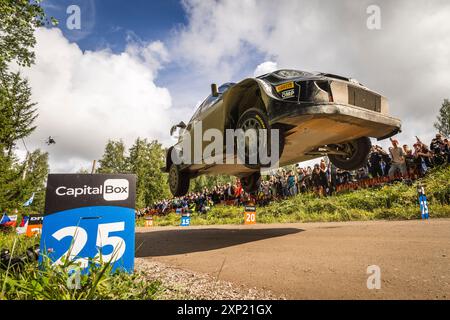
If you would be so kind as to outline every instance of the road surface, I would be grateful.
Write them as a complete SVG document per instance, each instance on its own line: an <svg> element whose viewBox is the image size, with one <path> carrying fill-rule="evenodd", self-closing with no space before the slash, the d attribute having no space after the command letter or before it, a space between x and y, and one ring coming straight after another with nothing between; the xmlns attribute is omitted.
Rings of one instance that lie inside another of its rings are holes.
<svg viewBox="0 0 450 320"><path fill-rule="evenodd" d="M231 225L223 226L137 228L136 239L137 257L158 261L177 268L208 274L223 280L257 288L266 289L291 299L450 299L450 219L424 221L384 221L329 223L307 223L242 226ZM380 267L381 288L369 290L367 286L367 267L373 265Z"/></svg>

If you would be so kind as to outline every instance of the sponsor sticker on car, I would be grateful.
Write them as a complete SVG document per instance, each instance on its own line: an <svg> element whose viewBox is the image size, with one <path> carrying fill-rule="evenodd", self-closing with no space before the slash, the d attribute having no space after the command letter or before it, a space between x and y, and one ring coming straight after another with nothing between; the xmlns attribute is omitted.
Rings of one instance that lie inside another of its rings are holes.
<svg viewBox="0 0 450 320"><path fill-rule="evenodd" d="M284 91L281 93L282 99L286 99L291 98L295 95L295 90L293 89L288 90Z"/></svg>
<svg viewBox="0 0 450 320"><path fill-rule="evenodd" d="M293 89L294 87L294 82L291 81L291 82L286 83L279 85L275 87L276 91L279 93L286 90Z"/></svg>

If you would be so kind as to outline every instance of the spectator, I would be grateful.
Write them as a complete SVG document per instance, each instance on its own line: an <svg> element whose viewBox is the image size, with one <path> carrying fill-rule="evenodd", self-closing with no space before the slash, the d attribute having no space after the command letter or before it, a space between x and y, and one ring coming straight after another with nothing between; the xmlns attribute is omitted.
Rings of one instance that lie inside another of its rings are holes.
<svg viewBox="0 0 450 320"><path fill-rule="evenodd" d="M324 159L322 159L320 163L320 170L321 186L323 190L324 195L328 195L330 194L329 185L329 176L328 167Z"/></svg>
<svg viewBox="0 0 450 320"><path fill-rule="evenodd" d="M288 176L287 180L288 194L290 196L295 196L297 193L296 182L296 178L292 170L290 170Z"/></svg>
<svg viewBox="0 0 450 320"><path fill-rule="evenodd" d="M398 141L396 140L391 139L392 147L388 148L392 159L391 166L389 171L389 175L392 179L395 175L397 170L399 170L402 176L406 176L406 166L404 154L403 149L398 146Z"/></svg>
<svg viewBox="0 0 450 320"><path fill-rule="evenodd" d="M414 157L416 158L416 162L419 168L421 175L425 175L428 170L428 169L432 167L432 163L431 159L432 155L428 148L418 140L418 141L414 146L415 150Z"/></svg>
<svg viewBox="0 0 450 320"><path fill-rule="evenodd" d="M372 146L371 152L369 156L369 171L372 177L381 177L384 175L382 167L382 163L383 159L382 155L382 151L381 147L374 145L376 146Z"/></svg>
<svg viewBox="0 0 450 320"><path fill-rule="evenodd" d="M405 154L405 162L408 176L411 178L416 176L417 172L417 168L415 156L414 156L412 151L409 147L408 145L403 145L403 150Z"/></svg>
<svg viewBox="0 0 450 320"><path fill-rule="evenodd" d="M440 165L444 164L446 160L444 151L445 149L445 143L440 133L439 132L431 142L430 145L430 149L433 154L433 163L436 165Z"/></svg>
<svg viewBox="0 0 450 320"><path fill-rule="evenodd" d="M311 178L313 187L315 192L320 195L321 193L321 189L320 172L320 168L319 164L316 164L314 167Z"/></svg>
<svg viewBox="0 0 450 320"><path fill-rule="evenodd" d="M243 191L242 186L239 179L238 181L237 179L235 190L234 197L237 199L241 197Z"/></svg>
<svg viewBox="0 0 450 320"><path fill-rule="evenodd" d="M177 197L170 199L165 199L153 204L154 206L135 211L137 217L149 214L166 214L177 209L196 211L204 214L213 206L223 201L232 200L234 205L243 205L250 201L263 205L271 201L298 194L313 191L319 195L330 195L334 190L341 191L365 187L389 181L389 179L368 179L371 178L380 178L388 173L391 178L395 176L398 170L404 177L408 174L413 179L423 175L433 166L433 157L440 155L444 159L443 163L450 162L450 145L448 139L443 139L438 133L430 145L434 152L430 151L427 146L417 138L413 151L405 144L401 149L396 140L391 140L392 146L387 154L381 147L375 145L372 149L366 166L356 171L348 171L336 168L331 164L322 159L312 170L311 166L302 168L297 165L295 169L287 172L283 169L273 172L267 180L262 182L260 188L256 202L254 197L243 190L239 180L234 184L218 185L211 189L205 188L199 193L190 193L183 197Z"/></svg>
<svg viewBox="0 0 450 320"><path fill-rule="evenodd" d="M446 156L447 160L447 164L450 164L450 142L447 138L445 139L444 140L445 145L444 148L444 153Z"/></svg>
<svg viewBox="0 0 450 320"><path fill-rule="evenodd" d="M381 154L382 158L382 162L381 164L383 171L383 176L387 176L389 175L390 167L391 169L392 160L389 154L386 152L380 147L378 150Z"/></svg>
<svg viewBox="0 0 450 320"><path fill-rule="evenodd" d="M234 200L234 196L235 192L234 187L231 183L228 183L227 186L225 196L226 194L226 200L231 201L229 200Z"/></svg>

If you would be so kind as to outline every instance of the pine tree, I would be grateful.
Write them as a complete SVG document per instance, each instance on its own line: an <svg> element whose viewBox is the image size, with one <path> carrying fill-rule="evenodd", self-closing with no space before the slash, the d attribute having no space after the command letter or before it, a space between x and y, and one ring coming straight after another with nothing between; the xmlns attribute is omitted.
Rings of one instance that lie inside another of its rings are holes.
<svg viewBox="0 0 450 320"><path fill-rule="evenodd" d="M169 195L167 182L167 176L160 170L164 165L164 150L161 144L155 141L148 143L146 139L137 138L134 144L129 151L129 156L128 160L130 172L137 175L137 184L136 207L141 208L147 206L158 200L166 197Z"/></svg>
<svg viewBox="0 0 450 320"><path fill-rule="evenodd" d="M445 99L439 111L439 114L437 118L437 122L434 125L437 130L442 134L445 136L450 137L450 101L447 99Z"/></svg>
<svg viewBox="0 0 450 320"><path fill-rule="evenodd" d="M37 150L28 155L24 163L18 162L13 152L15 143L31 134L35 129L34 122L37 116L34 103L31 102L31 91L27 81L21 78L19 73L11 73L8 69L9 63L16 63L21 66L29 66L34 63L35 54L32 50L36 42L34 32L36 28L49 23L45 17L44 10L40 5L40 1L18 1L0 0L0 206L1 210L18 208L36 191L33 208L43 210L43 192L44 184L48 171L48 155ZM57 20L51 19L54 25Z"/></svg>
<svg viewBox="0 0 450 320"><path fill-rule="evenodd" d="M31 89L28 85L27 80L21 79L20 74L16 73L9 74L9 73L0 71L0 142L6 150L8 156L11 157L13 149L17 140L22 139L30 135L36 128L33 124L37 116L35 107L36 103L30 102L31 98Z"/></svg>
<svg viewBox="0 0 450 320"><path fill-rule="evenodd" d="M125 146L122 140L116 141L109 140L107 144L102 158L99 162L100 166L98 170L99 173L125 173L128 171L128 167L127 158L125 154Z"/></svg>
<svg viewBox="0 0 450 320"><path fill-rule="evenodd" d="M45 184L49 172L48 157L48 153L42 151L38 149L28 154L27 158L23 164L19 165L19 171L21 178L20 189L20 193L17 197L19 206L20 205L30 198L33 193L35 193L34 201L30 207L33 211L43 212L45 199Z"/></svg>
<svg viewBox="0 0 450 320"><path fill-rule="evenodd" d="M1 152L0 153L0 210L5 210L13 207L14 194L13 190L16 189L15 185L18 180L18 173L12 169L12 161L10 157L5 156L4 148L0 145Z"/></svg>
<svg viewBox="0 0 450 320"><path fill-rule="evenodd" d="M157 201L170 196L168 185L168 178L167 174L162 172L161 168L163 168L165 164L165 150L162 146L158 141L154 140L147 146L149 147L150 161L147 168L148 170L148 177L146 181L146 205L150 205Z"/></svg>

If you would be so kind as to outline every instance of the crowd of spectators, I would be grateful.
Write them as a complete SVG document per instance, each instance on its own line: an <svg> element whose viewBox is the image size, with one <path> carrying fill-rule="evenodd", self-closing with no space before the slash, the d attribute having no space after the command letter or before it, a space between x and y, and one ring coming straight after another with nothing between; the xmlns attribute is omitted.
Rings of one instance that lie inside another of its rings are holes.
<svg viewBox="0 0 450 320"><path fill-rule="evenodd" d="M222 203L230 205L242 205L251 201L260 205L265 205L272 201L281 199L302 193L313 192L321 196L327 196L340 191L402 179L414 180L425 175L430 168L450 163L450 142L438 133L428 146L421 142L418 137L412 149L407 145L400 146L397 140L391 138L391 145L386 152L381 146L373 145L365 166L355 171L347 171L336 168L326 157L313 166L302 167L298 164L290 169L281 168L271 173L262 180L257 195L251 195L243 191L240 181L237 179L235 183L230 183L209 189L205 188L200 192L192 192L183 197L162 200L156 203L151 207L139 211L137 215L156 214L165 214L174 210L186 210L205 213L213 206Z"/></svg>

